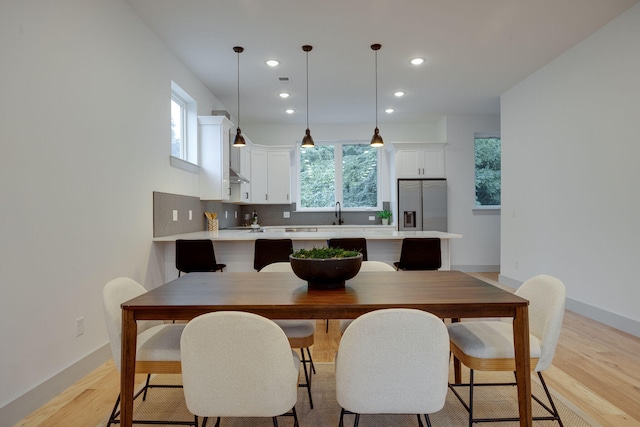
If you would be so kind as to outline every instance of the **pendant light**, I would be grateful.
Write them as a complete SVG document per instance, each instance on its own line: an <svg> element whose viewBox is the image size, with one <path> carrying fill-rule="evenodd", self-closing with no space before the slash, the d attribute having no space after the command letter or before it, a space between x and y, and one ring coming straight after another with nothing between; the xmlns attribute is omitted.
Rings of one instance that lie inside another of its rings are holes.
<svg viewBox="0 0 640 427"><path fill-rule="evenodd" d="M309 94L308 75L308 52L312 50L312 46L308 45L303 45L302 48L305 53L306 51L306 77L307 103L306 115L307 119L307 126L304 138L303 137L301 146L305 148L310 148L314 147L314 142L309 129L309 113L308 101L309 97L308 92Z"/></svg>
<svg viewBox="0 0 640 427"><path fill-rule="evenodd" d="M383 140L379 133L378 124L378 93L377 70L377 51L381 48L381 44L372 44L371 48L375 53L375 102L375 115L376 123L374 133L369 146L376 147L382 147L384 144Z"/></svg>
<svg viewBox="0 0 640 427"><path fill-rule="evenodd" d="M236 135L233 143L233 147L243 147L246 145L245 140L241 133L240 124L240 87L239 68L240 70L239 62L239 58L240 54L244 51L243 47L236 46L232 49L237 53L237 106L238 109L237 114L238 125Z"/></svg>

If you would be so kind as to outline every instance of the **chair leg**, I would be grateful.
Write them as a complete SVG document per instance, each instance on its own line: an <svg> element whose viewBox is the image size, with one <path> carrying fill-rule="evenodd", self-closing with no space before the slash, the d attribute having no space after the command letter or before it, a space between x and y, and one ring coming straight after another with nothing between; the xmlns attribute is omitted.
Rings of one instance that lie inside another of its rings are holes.
<svg viewBox="0 0 640 427"><path fill-rule="evenodd" d="M277 417L273 416L275 417L272 417L273 425L274 427L278 427L278 424Z"/></svg>
<svg viewBox="0 0 640 427"><path fill-rule="evenodd" d="M110 416L106 427L109 427L115 422L117 414L117 409L119 405L121 396L119 394Z"/></svg>
<svg viewBox="0 0 640 427"><path fill-rule="evenodd" d="M469 379L469 384L464 384L457 382L449 384L449 388L463 405L469 414L469 427L476 423L507 421L518 421L520 417L504 418L481 418L473 419L474 374L474 370L470 368ZM558 421L559 427L564 427L559 414L541 372L537 373L545 393L550 406L548 406L536 396L532 394L532 399L536 401L540 406L548 412L551 416L539 416L531 418L536 421ZM469 385L469 398L468 405L454 387L458 386L466 386ZM511 382L507 383L485 383L477 384L477 386L516 386L516 382Z"/></svg>
<svg viewBox="0 0 640 427"><path fill-rule="evenodd" d="M145 383L143 397L143 401L146 401L147 392L149 388L150 379L151 375L149 374L147 374L147 378Z"/></svg>
<svg viewBox="0 0 640 427"><path fill-rule="evenodd" d="M309 361L313 374L316 374L315 366L311 355L309 347L306 348L306 349L308 357L309 357Z"/></svg>
<svg viewBox="0 0 640 427"><path fill-rule="evenodd" d="M292 412L294 419L294 427L299 427L299 423L295 406L292 408Z"/></svg>
<svg viewBox="0 0 640 427"><path fill-rule="evenodd" d="M470 370L469 395L469 427L472 427L473 421L473 397L474 375L474 370L472 369Z"/></svg>
<svg viewBox="0 0 640 427"><path fill-rule="evenodd" d="M428 427L432 427L432 423L431 425L429 414L424 414L425 419L427 426Z"/></svg>
<svg viewBox="0 0 640 427"><path fill-rule="evenodd" d="M299 387L306 387L308 391L309 400L310 404L310 408L313 409L313 405L311 387L311 376L308 371L307 365L308 361L307 361L305 356L304 349L300 349L302 357L302 361L301 362L303 366L305 377L306 383L304 384L299 384Z"/></svg>
<svg viewBox="0 0 640 427"><path fill-rule="evenodd" d="M420 414L417 414L418 424L419 427L424 427L424 423L423 425Z"/></svg>
<svg viewBox="0 0 640 427"><path fill-rule="evenodd" d="M537 398L534 396L532 396L535 400L549 412L552 414L554 420L558 421L560 427L563 427L563 424L560 418L560 416L554 403L551 395L545 382L541 372L538 372L538 376L540 380L548 400L552 408L549 408L545 405Z"/></svg>

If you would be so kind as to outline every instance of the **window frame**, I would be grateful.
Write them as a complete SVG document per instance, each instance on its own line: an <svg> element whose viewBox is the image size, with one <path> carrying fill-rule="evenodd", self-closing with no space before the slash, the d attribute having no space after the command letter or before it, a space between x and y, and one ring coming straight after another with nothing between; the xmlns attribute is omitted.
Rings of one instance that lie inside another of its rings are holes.
<svg viewBox="0 0 640 427"><path fill-rule="evenodd" d="M474 182L474 192L473 211L476 213L500 213L501 209L501 205L476 205L477 193L477 189L475 181L476 179L476 139L499 138L500 140L500 161L502 156L502 140L500 132L475 132L474 135L473 145L474 149L474 172L473 176ZM502 190L502 184L500 181L500 190ZM502 191L501 194L502 197Z"/></svg>
<svg viewBox="0 0 640 427"><path fill-rule="evenodd" d="M342 212L366 212L379 211L383 209L382 194L382 173L381 169L382 155L380 149L372 147L372 149L376 149L377 162L376 175L377 184L376 207L345 207L343 199L342 161L343 151L342 147L345 145L369 145L369 141L357 140L332 140L330 141L315 141L314 145L330 145L334 146L334 160L335 170L334 174L335 192L335 201L333 206L329 207L302 207L301 202L301 194L302 192L300 179L301 167L301 151L314 148L302 148L299 142L296 145L296 181L297 185L295 198L296 204L296 211L303 212L334 212L335 208L335 203L340 202Z"/></svg>
<svg viewBox="0 0 640 427"><path fill-rule="evenodd" d="M173 156L172 151L171 128L170 126L169 143L170 165L181 168L191 172L199 172L199 151L197 127L197 102L185 91L173 81L171 81L171 100L182 106L183 125L182 134L182 157ZM169 123L171 123L171 111Z"/></svg>

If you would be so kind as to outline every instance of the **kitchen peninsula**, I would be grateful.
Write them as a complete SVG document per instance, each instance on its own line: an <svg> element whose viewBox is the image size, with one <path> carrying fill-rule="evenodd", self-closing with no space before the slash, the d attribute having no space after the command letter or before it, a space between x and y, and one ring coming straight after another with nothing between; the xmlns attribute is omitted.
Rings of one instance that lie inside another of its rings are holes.
<svg viewBox="0 0 640 427"><path fill-rule="evenodd" d="M177 277L175 266L175 241L179 239L211 239L214 243L217 262L227 264L225 271L253 271L254 241L259 238L270 239L290 238L293 242L294 250L323 246L325 247L329 238L366 237L369 260L381 261L390 264L399 260L402 242L405 237L435 237L441 239L442 264L441 270L450 270L449 239L462 238L463 235L436 231L398 231L393 227L356 225L352 226L316 226L302 225L300 226L284 226L264 227L258 232L246 228L222 230L213 232L203 231L153 238L160 266L164 266L162 273L165 283Z"/></svg>

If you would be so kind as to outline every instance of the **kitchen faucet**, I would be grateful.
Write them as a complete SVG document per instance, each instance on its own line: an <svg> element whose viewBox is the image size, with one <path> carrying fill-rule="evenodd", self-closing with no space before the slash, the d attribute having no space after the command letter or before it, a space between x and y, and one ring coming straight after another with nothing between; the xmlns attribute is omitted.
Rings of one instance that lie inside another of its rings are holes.
<svg viewBox="0 0 640 427"><path fill-rule="evenodd" d="M338 225L340 225L344 223L341 213L341 203L338 201L335 206L335 217L338 218Z"/></svg>

